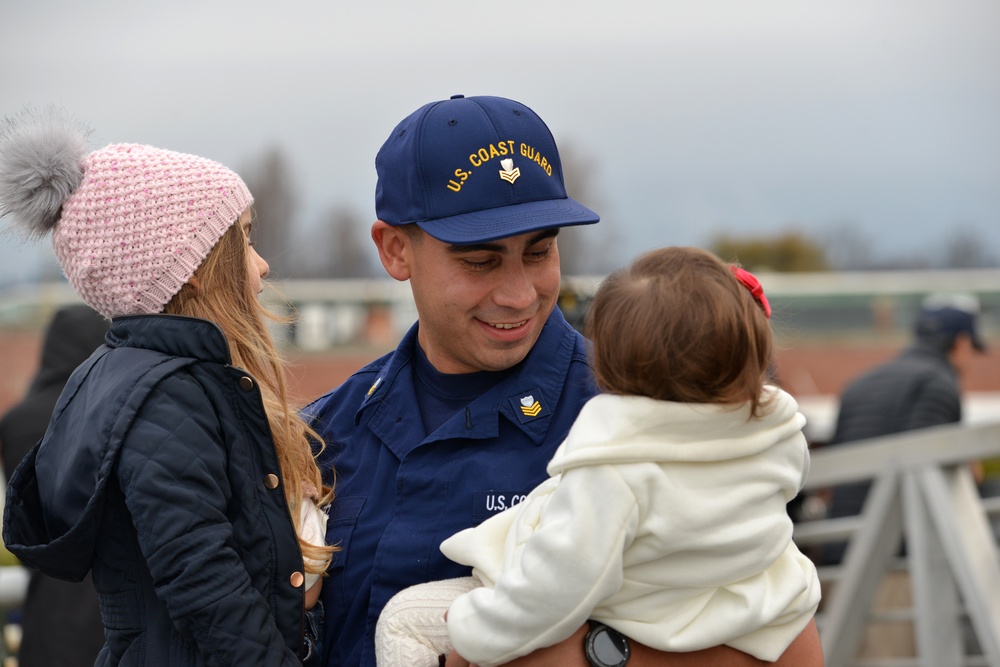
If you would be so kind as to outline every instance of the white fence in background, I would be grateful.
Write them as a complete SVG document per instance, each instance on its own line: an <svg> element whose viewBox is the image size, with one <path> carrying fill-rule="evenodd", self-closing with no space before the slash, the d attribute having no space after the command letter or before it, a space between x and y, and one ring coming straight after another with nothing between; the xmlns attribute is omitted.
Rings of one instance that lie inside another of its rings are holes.
<svg viewBox="0 0 1000 667"><path fill-rule="evenodd" d="M784 312L773 324L784 336L849 334L906 335L917 307L924 295L936 292L965 292L977 295L983 306L982 327L988 339L1000 331L1000 269L794 273L758 273L771 300ZM305 352L318 351L339 345L366 342L374 330L379 337L397 340L417 317L408 284L387 278L372 279L288 280L274 282L274 290L265 291L265 299L279 311L293 303L299 319L288 334L292 343ZM56 306L79 300L66 282L19 284L0 289L0 327L30 317L43 322ZM562 287L564 312L568 304L581 306L580 314L603 276L563 276Z"/></svg>
<svg viewBox="0 0 1000 667"><path fill-rule="evenodd" d="M801 548L847 539L848 546L841 565L821 568L821 580L833 593L826 596L817 619L828 667L1000 667L1000 554L989 517L1000 513L1000 498L981 499L968 464L974 461L1000 457L1000 423L974 425L950 425L816 450L805 491L816 491L836 484L869 480L874 481L860 516L798 523L794 538ZM878 621L913 622L917 655L881 659L856 658L866 625ZM871 608L881 581L889 571L908 571L913 601L912 608L876 613ZM965 628L972 626L979 652L969 654ZM897 555L903 539L906 543L905 557Z"/></svg>

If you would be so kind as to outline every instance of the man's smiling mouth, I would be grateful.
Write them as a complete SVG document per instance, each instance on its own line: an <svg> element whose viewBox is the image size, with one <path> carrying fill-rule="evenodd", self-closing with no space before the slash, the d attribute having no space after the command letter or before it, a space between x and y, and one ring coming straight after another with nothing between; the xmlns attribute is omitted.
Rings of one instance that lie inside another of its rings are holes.
<svg viewBox="0 0 1000 667"><path fill-rule="evenodd" d="M491 324L494 328L507 330L512 329L518 328L526 324L527 320L524 320L519 322L513 323L501 323Z"/></svg>

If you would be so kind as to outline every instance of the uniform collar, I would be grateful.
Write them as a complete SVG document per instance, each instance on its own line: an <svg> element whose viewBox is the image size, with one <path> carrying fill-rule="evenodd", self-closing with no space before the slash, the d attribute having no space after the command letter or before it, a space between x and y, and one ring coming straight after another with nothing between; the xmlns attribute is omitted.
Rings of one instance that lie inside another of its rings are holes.
<svg viewBox="0 0 1000 667"><path fill-rule="evenodd" d="M430 436L417 441L412 437L415 432L424 433L418 412L413 404L413 372L419 322L410 329L390 356L363 399L356 414L356 423L360 423L364 412L375 410L368 425L400 459L411 449L423 443L452 438L485 439L498 437L500 414L517 427L537 446L543 443L552 420L554 410L561 396L576 344L577 335L558 309L554 309L534 346L525 359L501 382L471 402L464 413L454 416Z"/></svg>
<svg viewBox="0 0 1000 667"><path fill-rule="evenodd" d="M224 334L217 324L204 319L168 314L154 314L118 317L113 320L106 338L107 344L113 348L129 347L155 350L173 356L188 357L227 365L231 363L230 351Z"/></svg>

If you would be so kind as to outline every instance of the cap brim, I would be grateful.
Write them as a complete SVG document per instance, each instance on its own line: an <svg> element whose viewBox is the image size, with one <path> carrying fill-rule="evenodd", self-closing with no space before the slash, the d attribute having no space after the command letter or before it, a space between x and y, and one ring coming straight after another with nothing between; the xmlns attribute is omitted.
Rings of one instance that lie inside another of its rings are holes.
<svg viewBox="0 0 1000 667"><path fill-rule="evenodd" d="M569 226L592 224L599 221L599 215L572 199L566 198L527 202L478 211L416 223L422 230L441 242L458 245L467 245L486 242L540 230Z"/></svg>

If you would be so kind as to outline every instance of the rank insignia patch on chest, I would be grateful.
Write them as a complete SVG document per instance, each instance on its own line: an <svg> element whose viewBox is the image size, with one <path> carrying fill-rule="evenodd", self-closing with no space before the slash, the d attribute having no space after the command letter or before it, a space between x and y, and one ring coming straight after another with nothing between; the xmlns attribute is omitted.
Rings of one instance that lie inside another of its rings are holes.
<svg viewBox="0 0 1000 667"><path fill-rule="evenodd" d="M540 389L536 388L528 392L521 393L508 399L516 415L522 424L546 415L550 414L546 403L543 399Z"/></svg>

